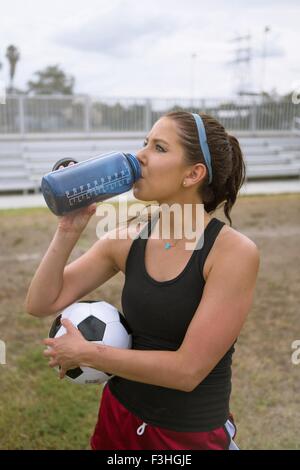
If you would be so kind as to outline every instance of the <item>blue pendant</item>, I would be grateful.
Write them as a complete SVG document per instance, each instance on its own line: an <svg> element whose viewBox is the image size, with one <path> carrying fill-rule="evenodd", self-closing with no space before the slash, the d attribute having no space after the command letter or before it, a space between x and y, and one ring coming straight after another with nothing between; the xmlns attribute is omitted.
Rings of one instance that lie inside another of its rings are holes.
<svg viewBox="0 0 300 470"><path fill-rule="evenodd" d="M165 245L165 249L167 249L171 248L171 245L168 241Z"/></svg>

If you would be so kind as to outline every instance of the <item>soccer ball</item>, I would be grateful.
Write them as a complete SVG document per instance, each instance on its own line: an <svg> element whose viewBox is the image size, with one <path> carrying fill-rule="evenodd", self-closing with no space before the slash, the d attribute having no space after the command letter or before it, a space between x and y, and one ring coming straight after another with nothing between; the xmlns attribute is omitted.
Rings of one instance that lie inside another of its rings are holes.
<svg viewBox="0 0 300 470"><path fill-rule="evenodd" d="M65 334L66 330L61 324L61 319L69 319L82 334L86 340L91 341L97 344L103 344L119 348L126 348L130 349L132 345L132 338L130 329L125 320L124 316L112 305L104 301L81 301L72 304L63 310L55 319L50 329L49 334L49 338L57 338ZM78 367L74 369L69 369L66 373L66 377L74 383L83 384L100 384L105 382L113 376L109 373L88 367Z"/></svg>

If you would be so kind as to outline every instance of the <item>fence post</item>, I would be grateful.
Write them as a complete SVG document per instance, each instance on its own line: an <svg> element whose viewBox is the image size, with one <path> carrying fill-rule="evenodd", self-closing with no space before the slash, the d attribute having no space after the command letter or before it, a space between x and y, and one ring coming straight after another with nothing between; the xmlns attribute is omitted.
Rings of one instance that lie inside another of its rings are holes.
<svg viewBox="0 0 300 470"><path fill-rule="evenodd" d="M147 132L150 130L152 123L152 112L151 99L147 98L145 102L145 119L144 124L145 128L145 132Z"/></svg>
<svg viewBox="0 0 300 470"><path fill-rule="evenodd" d="M256 131L257 129L257 112L256 105L255 101L252 101L252 105L250 117L250 130L252 131Z"/></svg>
<svg viewBox="0 0 300 470"><path fill-rule="evenodd" d="M24 97L20 95L19 98L19 130L21 135L24 135L25 131L25 124L24 105Z"/></svg>
<svg viewBox="0 0 300 470"><path fill-rule="evenodd" d="M85 98L84 111L84 131L87 133L91 132L90 131L91 113L91 102L89 94L88 96L87 94Z"/></svg>

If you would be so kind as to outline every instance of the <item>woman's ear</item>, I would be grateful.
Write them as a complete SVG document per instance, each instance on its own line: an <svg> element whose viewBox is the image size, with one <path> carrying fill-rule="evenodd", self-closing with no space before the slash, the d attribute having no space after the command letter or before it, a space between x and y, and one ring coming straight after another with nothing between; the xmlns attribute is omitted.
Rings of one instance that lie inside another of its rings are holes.
<svg viewBox="0 0 300 470"><path fill-rule="evenodd" d="M195 184L200 182L205 178L207 171L205 165L201 163L197 163L197 164L193 166L187 175L185 176L184 181L186 181L185 187L187 187Z"/></svg>

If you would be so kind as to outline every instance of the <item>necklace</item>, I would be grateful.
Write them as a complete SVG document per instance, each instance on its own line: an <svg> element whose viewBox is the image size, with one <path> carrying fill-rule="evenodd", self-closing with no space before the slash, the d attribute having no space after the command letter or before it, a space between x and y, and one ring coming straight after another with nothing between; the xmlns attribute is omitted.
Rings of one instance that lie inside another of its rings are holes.
<svg viewBox="0 0 300 470"><path fill-rule="evenodd" d="M164 248L165 246L166 251L167 250L171 248L176 246L179 240L179 239L173 244L172 244L169 242L165 243Z"/></svg>
<svg viewBox="0 0 300 470"><path fill-rule="evenodd" d="M172 245L170 242L166 242L164 245L164 247L167 251L168 250L171 248L176 246L179 240L178 238L175 243L174 241ZM160 212L158 217L159 219L161 215Z"/></svg>

